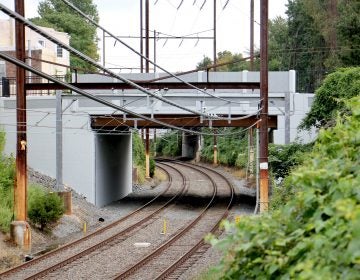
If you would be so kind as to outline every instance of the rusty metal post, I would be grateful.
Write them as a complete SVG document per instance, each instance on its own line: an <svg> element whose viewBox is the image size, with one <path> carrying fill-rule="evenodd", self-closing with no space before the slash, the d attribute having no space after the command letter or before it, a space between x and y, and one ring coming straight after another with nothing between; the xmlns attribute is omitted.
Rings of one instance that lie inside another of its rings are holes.
<svg viewBox="0 0 360 280"><path fill-rule="evenodd" d="M31 240L30 228L26 221L27 215L27 146L26 123L26 102L25 79L25 69L17 66L16 75L16 89L17 93L16 97L17 111L17 135L16 158L16 180L14 186L14 210L15 220L11 225L10 231L12 240L17 244L25 248L29 248ZM23 23L16 21L15 26L16 48L16 58L25 62L25 27ZM15 0L15 11L24 17L24 0Z"/></svg>
<svg viewBox="0 0 360 280"><path fill-rule="evenodd" d="M149 73L149 0L145 0L145 36L146 36L145 43L145 52L146 50L145 57L147 58L146 63L146 73Z"/></svg>
<svg viewBox="0 0 360 280"><path fill-rule="evenodd" d="M254 0L250 0L250 71L254 71Z"/></svg>
<svg viewBox="0 0 360 280"><path fill-rule="evenodd" d="M149 128L146 128L146 132L145 149L145 167L146 175L145 173L146 178L150 178L150 141L149 132Z"/></svg>
<svg viewBox="0 0 360 280"><path fill-rule="evenodd" d="M261 105L260 120L260 161L259 165L260 169L260 212L267 211L268 207L269 199L269 189L268 166L268 0L261 0L260 9L260 16L261 20L260 25L260 95L261 99L260 101Z"/></svg>
<svg viewBox="0 0 360 280"><path fill-rule="evenodd" d="M218 164L218 155L217 157L218 152L217 145L217 134L216 136L217 130L214 131L213 146L213 151L214 155L213 164L216 165Z"/></svg>

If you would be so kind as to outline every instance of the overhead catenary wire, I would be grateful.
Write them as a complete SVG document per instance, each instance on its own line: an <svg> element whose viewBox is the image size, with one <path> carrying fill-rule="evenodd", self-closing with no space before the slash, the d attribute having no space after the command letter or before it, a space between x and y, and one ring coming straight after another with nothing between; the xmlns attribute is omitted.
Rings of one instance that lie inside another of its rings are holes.
<svg viewBox="0 0 360 280"><path fill-rule="evenodd" d="M189 109L169 100L165 98L160 97L144 88L138 85L134 82L124 77L119 75L108 69L104 67L91 58L85 55L72 47L67 45L63 43L29 21L17 13L9 9L1 3L0 6L0 10L12 17L22 22L31 29L35 31L47 39L67 50L72 54L77 56L90 64L107 73L111 76L147 94L168 104L188 112L205 117L215 119L220 119L224 120L229 118L223 118L216 116L210 116L201 112ZM217 96L199 88L198 88L167 71L160 66L156 65L159 68L163 70L167 73L183 82L187 85L205 94L224 101L237 104L237 102L228 100ZM115 37L120 43L127 45L127 44ZM104 31L113 36L115 36L104 29ZM93 20L88 17L86 17L88 20L93 22ZM138 52L129 46L131 49L137 53ZM83 14L80 10L78 11ZM74 8L78 10L75 6ZM94 22L94 24L98 24ZM99 28L103 28L99 26Z"/></svg>
<svg viewBox="0 0 360 280"><path fill-rule="evenodd" d="M170 72L161 66L152 61L148 58L140 53L132 47L107 30L97 23L73 4L66 0L60 0L63 2L73 9L82 16L95 26L108 34L113 38L125 46L133 52L140 56L154 66L160 69L174 78L181 82L182 82L190 87L206 94L217 99L218 99L234 103L237 103L234 101L227 100L205 91L205 90L201 89L182 79L176 75Z"/></svg>
<svg viewBox="0 0 360 280"><path fill-rule="evenodd" d="M111 102L80 89L72 85L62 81L47 74L34 68L15 58L9 55L0 52L0 57L7 61L12 63L42 77L46 79L78 93L90 99L100 103L104 105L118 110L133 116L155 123L161 125L161 126L183 131L191 134L200 135L207 135L210 133L203 133L196 131L175 126L158 120L154 118L151 118L146 116L127 109L122 106L116 105ZM211 133L212 136L215 133ZM220 136L222 134L216 134Z"/></svg>

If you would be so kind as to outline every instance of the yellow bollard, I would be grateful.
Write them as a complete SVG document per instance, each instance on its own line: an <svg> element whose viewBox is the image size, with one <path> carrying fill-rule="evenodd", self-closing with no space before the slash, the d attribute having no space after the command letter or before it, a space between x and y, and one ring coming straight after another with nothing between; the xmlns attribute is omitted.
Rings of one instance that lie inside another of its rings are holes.
<svg viewBox="0 0 360 280"><path fill-rule="evenodd" d="M240 216L235 216L235 224L238 224L240 221Z"/></svg>
<svg viewBox="0 0 360 280"><path fill-rule="evenodd" d="M163 232L162 230L161 234L165 235L167 230L167 226L166 219L164 219L163 222Z"/></svg>
<svg viewBox="0 0 360 280"><path fill-rule="evenodd" d="M83 233L86 234L87 228L86 222L84 222L83 225Z"/></svg>

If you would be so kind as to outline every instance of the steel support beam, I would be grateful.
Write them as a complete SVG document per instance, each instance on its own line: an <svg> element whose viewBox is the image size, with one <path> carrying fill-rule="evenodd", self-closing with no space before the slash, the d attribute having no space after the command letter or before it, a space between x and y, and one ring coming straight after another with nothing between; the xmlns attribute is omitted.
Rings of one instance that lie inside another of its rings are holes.
<svg viewBox="0 0 360 280"><path fill-rule="evenodd" d="M192 85L202 89L260 89L260 83L256 82L193 82ZM81 89L92 89L94 90L105 89L109 90L114 89L118 89L122 90L129 89L135 89L129 85L125 83L69 83L69 84ZM183 83L169 82L158 82L154 83L148 82L135 82L140 86L144 88L151 89L193 89L188 85ZM67 88L59 84L51 83L28 83L24 85L26 90L63 90Z"/></svg>
<svg viewBox="0 0 360 280"><path fill-rule="evenodd" d="M104 116L91 116L91 127L94 129L111 129L115 128L120 129L127 129L130 127L136 127L140 129L145 127L156 128L164 128L164 127L156 123L146 120L136 118L136 119L130 117L129 115L125 122L122 115L111 115L110 117ZM207 127L209 126L209 120L204 119L202 122L200 116L186 115L165 115L155 114L153 118L160 120L165 123L180 127L186 128ZM255 124L258 120L256 116L253 116L248 118L239 120L233 120L229 124L227 120L212 120L212 127L248 127ZM277 116L268 116L268 124L269 128L277 129ZM233 117L241 117L237 115L233 115Z"/></svg>

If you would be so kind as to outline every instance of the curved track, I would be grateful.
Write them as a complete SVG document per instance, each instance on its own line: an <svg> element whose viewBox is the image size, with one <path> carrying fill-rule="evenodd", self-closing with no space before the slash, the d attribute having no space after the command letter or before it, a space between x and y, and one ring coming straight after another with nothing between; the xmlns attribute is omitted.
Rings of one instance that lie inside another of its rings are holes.
<svg viewBox="0 0 360 280"><path fill-rule="evenodd" d="M126 278L139 279L156 279L175 278L180 275L200 257L210 246L203 241L204 236L210 232L215 233L221 220L227 216L233 200L234 192L232 184L222 175L211 169L177 162L169 164L163 162L157 165L166 172L169 179L168 183L163 191L144 205L126 216L74 242L70 243L33 260L0 274L0 279L91 279L107 279L111 278L120 279ZM172 227L168 234L160 236L156 232L166 214L168 217L179 216L175 227L175 222L171 221ZM151 242L150 248L137 249L133 247L134 241L147 237ZM186 205L194 206L190 213L181 217L181 211L190 211ZM169 197L159 206L154 203L165 196ZM179 202L184 200L185 204Z"/></svg>
<svg viewBox="0 0 360 280"><path fill-rule="evenodd" d="M164 165L157 165L167 174L168 182L164 190L144 205L118 220L108 225L103 227L88 235L73 242L67 244L59 248L23 264L8 270L0 274L0 279L36 279L43 276L80 258L104 246L119 237L124 237L128 233L147 222L153 217L168 206L174 200L186 191L187 187L186 182L186 177L175 169ZM172 176L170 174L169 169L172 169L180 175L182 179L182 185L175 195L173 196L162 205L153 210L148 215L149 207L153 204L169 191L173 184ZM132 224L125 227L122 225L126 222L130 222ZM137 221L132 223L131 220Z"/></svg>

